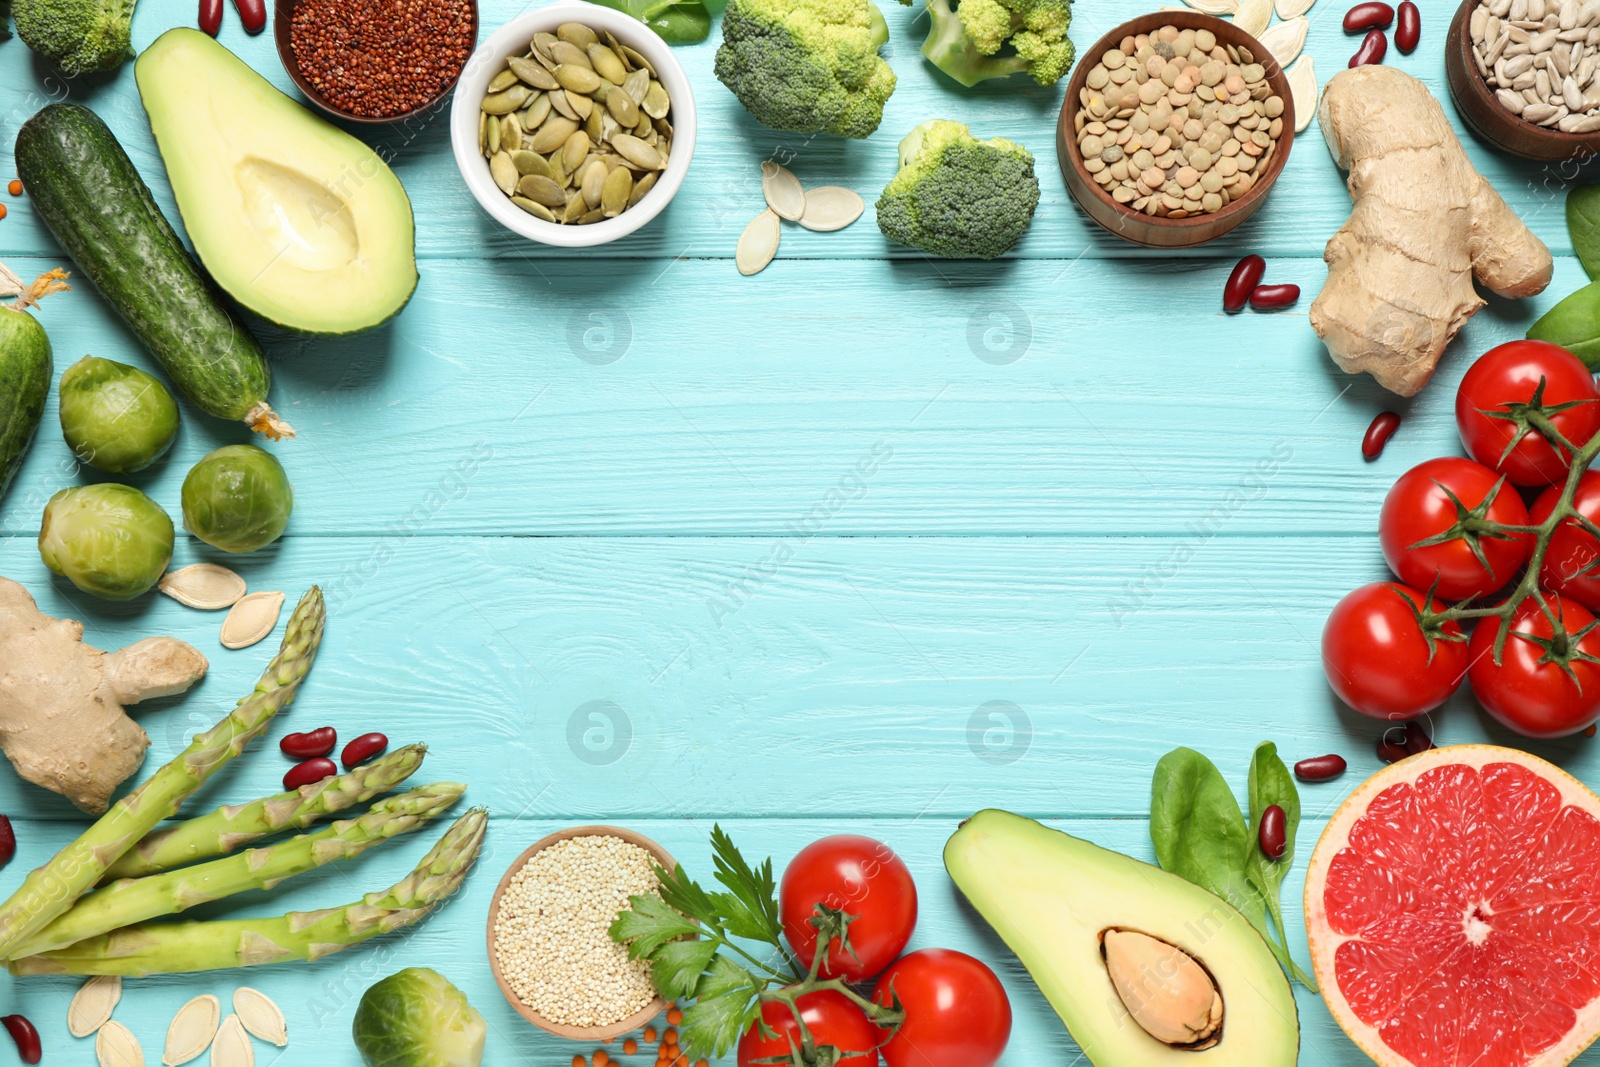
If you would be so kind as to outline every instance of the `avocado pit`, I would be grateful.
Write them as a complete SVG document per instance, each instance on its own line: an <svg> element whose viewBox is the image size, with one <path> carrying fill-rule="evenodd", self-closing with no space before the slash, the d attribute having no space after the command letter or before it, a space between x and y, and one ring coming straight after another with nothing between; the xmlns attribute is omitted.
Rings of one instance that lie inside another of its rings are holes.
<svg viewBox="0 0 1600 1067"><path fill-rule="evenodd" d="M1220 993L1207 970L1187 952L1167 942L1137 931L1111 928L1101 934L1102 954L1108 975L1124 1006L1140 1027L1154 1039L1177 1049L1198 1051L1215 1045L1219 1040L1224 1017L1224 1004Z"/></svg>

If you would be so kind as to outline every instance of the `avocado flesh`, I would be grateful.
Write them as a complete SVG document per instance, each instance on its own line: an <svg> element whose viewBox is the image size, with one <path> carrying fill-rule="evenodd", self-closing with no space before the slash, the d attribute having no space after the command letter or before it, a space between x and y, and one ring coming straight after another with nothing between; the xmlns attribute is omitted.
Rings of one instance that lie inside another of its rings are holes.
<svg viewBox="0 0 1600 1067"><path fill-rule="evenodd" d="M1099 1067L1295 1067L1299 1045L1297 1011L1288 981L1262 938L1238 912L1213 894L1167 872L1007 812L986 809L965 822L946 844L945 866L959 889L1020 959L1091 1063ZM1224 1014L1218 1044L1198 1050L1170 1047L1151 1037L1132 1019L1109 977L1102 957L1101 934L1112 928L1139 931L1183 949L1209 972L1223 998Z"/></svg>
<svg viewBox="0 0 1600 1067"><path fill-rule="evenodd" d="M163 34L140 55L134 67L137 84L187 232L201 261L220 287L247 309L275 323L304 333L349 334L376 326L394 316L409 299L417 281L412 206L398 178L369 146L309 113L205 33L179 27Z"/></svg>

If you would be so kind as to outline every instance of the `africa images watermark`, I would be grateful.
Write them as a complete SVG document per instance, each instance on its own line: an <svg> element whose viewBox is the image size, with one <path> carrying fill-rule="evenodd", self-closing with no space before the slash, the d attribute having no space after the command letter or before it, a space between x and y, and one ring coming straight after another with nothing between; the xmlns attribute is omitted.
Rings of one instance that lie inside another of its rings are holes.
<svg viewBox="0 0 1600 1067"><path fill-rule="evenodd" d="M1230 523L1249 503L1265 496L1271 481L1294 456L1294 448L1286 441L1280 440L1238 480L1236 486L1225 491L1219 500L1201 516L1185 524L1186 533L1174 541L1166 553L1154 562L1146 564L1138 577L1124 581L1120 593L1107 598L1106 608L1117 628L1121 629L1128 617L1145 608L1166 583L1175 577L1196 552Z"/></svg>
<svg viewBox="0 0 1600 1067"><path fill-rule="evenodd" d="M785 533L773 539L764 557L754 563L745 565L739 575L725 582L720 592L707 597L707 609L719 629L726 619L741 609L766 582L777 575L784 565L841 510L849 503L866 496L869 481L894 454L894 448L886 441L878 441L865 453L803 514L785 524Z"/></svg>

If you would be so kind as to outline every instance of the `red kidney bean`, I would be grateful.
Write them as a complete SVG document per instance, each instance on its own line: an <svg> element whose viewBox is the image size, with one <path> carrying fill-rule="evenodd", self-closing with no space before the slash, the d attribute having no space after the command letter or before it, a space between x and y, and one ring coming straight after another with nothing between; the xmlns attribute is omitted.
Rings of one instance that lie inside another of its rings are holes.
<svg viewBox="0 0 1600 1067"><path fill-rule="evenodd" d="M1322 756L1309 758L1297 762L1293 768L1296 776L1302 780L1316 782L1329 780L1343 774L1347 768L1347 761L1336 753Z"/></svg>
<svg viewBox="0 0 1600 1067"><path fill-rule="evenodd" d="M224 11L223 0L199 0L198 25L202 31L214 37L220 32Z"/></svg>
<svg viewBox="0 0 1600 1067"><path fill-rule="evenodd" d="M1223 299L1223 307L1226 313L1237 313L1243 310L1249 301L1250 296L1260 283L1266 268L1266 262L1262 256L1251 254L1240 259L1232 271L1225 285Z"/></svg>
<svg viewBox="0 0 1600 1067"><path fill-rule="evenodd" d="M1395 10L1390 4L1376 0L1355 4L1344 16L1343 27L1346 33L1354 33L1376 29L1380 30L1387 29L1394 20Z"/></svg>
<svg viewBox="0 0 1600 1067"><path fill-rule="evenodd" d="M1258 842L1262 852L1270 859L1277 860L1284 855L1287 843L1286 814L1279 805L1271 805L1263 811L1258 831Z"/></svg>
<svg viewBox="0 0 1600 1067"><path fill-rule="evenodd" d="M1250 294L1249 303L1252 309L1260 311L1283 309L1297 302L1300 296L1300 286L1292 284L1257 285Z"/></svg>
<svg viewBox="0 0 1600 1067"><path fill-rule="evenodd" d="M1434 742L1419 721L1413 720L1404 724L1404 747L1407 753L1412 755L1427 751L1435 747Z"/></svg>
<svg viewBox="0 0 1600 1067"><path fill-rule="evenodd" d="M1408 752L1403 737L1399 740L1391 740L1387 732L1379 741L1376 747L1378 757L1386 764L1391 764L1403 759L1412 754Z"/></svg>
<svg viewBox="0 0 1600 1067"><path fill-rule="evenodd" d="M1387 39L1382 30L1373 30L1367 34L1358 50L1347 63L1350 69L1365 65L1377 65L1382 63L1387 49Z"/></svg>
<svg viewBox="0 0 1600 1067"><path fill-rule="evenodd" d="M1384 411L1375 416L1364 434L1361 447L1363 457L1369 461L1377 459L1390 439L1400 426L1402 420L1398 414L1390 411Z"/></svg>
<svg viewBox="0 0 1600 1067"><path fill-rule="evenodd" d="M0 1017L0 1022L16 1044L19 1056L24 1064L33 1065L40 1063L42 1052L40 1037L35 1027L26 1017L18 1014Z"/></svg>
<svg viewBox="0 0 1600 1067"><path fill-rule="evenodd" d="M352 768L380 754L386 750L388 743L386 735L376 732L360 735L346 745L341 756L341 761L346 769Z"/></svg>
<svg viewBox="0 0 1600 1067"><path fill-rule="evenodd" d="M9 817L0 814L0 868L9 863L16 853L16 841L15 832Z"/></svg>
<svg viewBox="0 0 1600 1067"><path fill-rule="evenodd" d="M234 0L235 5L239 12L243 26L248 34L257 34L264 28L267 18L267 14L264 0Z"/></svg>
<svg viewBox="0 0 1600 1067"><path fill-rule="evenodd" d="M283 784L285 790L295 790L306 785L314 784L338 773L338 768L331 759L323 757L306 760L292 768L284 775Z"/></svg>
<svg viewBox="0 0 1600 1067"><path fill-rule="evenodd" d="M1420 10L1412 0L1405 0L1398 7L1398 23L1394 34L1396 47L1404 54L1408 55L1413 52L1420 42L1421 29Z"/></svg>
<svg viewBox="0 0 1600 1067"><path fill-rule="evenodd" d="M333 727L327 726L307 732L287 734L280 742L280 749L285 755L298 760L327 756L333 751L337 743L337 734Z"/></svg>

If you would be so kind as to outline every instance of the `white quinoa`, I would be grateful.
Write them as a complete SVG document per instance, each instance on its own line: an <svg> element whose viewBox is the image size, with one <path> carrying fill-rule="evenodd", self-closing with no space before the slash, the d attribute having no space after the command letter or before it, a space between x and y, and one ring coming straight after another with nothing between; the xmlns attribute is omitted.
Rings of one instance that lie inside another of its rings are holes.
<svg viewBox="0 0 1600 1067"><path fill-rule="evenodd" d="M659 884L652 869L654 858L648 850L611 836L585 836L564 840L539 851L513 875L502 897L495 928L495 945L503 977L524 1003L548 1020L571 1026L606 1026L644 1009L657 996L646 962L628 960L626 947L611 941L607 930L632 895L657 894Z"/></svg>

